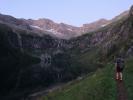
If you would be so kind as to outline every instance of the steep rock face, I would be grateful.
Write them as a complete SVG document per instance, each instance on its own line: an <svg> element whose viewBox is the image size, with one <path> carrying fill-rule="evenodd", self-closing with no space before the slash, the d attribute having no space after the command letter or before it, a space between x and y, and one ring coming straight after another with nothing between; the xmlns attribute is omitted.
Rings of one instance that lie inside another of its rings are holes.
<svg viewBox="0 0 133 100"><path fill-rule="evenodd" d="M16 90L16 88L18 88L19 81L20 75L20 71L25 69L27 65L28 66L36 62L37 62L38 64L39 60L21 51L21 47L19 43L19 39L17 35L17 34L14 33L11 28L10 28L3 24L0 24L0 42L1 40L0 45L1 49L0 50L0 77L1 81L0 86L1 90L0 88L0 95L1 97L5 95L9 92Z"/></svg>

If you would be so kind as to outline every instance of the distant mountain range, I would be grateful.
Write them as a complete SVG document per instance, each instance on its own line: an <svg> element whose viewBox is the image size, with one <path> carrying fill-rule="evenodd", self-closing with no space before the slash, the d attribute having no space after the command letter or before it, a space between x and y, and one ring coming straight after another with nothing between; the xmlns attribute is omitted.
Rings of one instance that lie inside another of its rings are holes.
<svg viewBox="0 0 133 100"><path fill-rule="evenodd" d="M0 14L0 21L1 23L5 23L13 27L15 27L27 30L33 31L38 33L39 32L41 34L47 34L63 39L68 39L79 36L86 33L93 31L105 26L113 21L117 21L118 20L122 17L128 15L128 11L126 11L122 13L111 20L104 19L100 19L94 22L86 24L84 24L80 27L72 26L73 25L68 25L64 23L57 23L49 19L41 18L37 20L29 19L18 19L11 16L7 15Z"/></svg>

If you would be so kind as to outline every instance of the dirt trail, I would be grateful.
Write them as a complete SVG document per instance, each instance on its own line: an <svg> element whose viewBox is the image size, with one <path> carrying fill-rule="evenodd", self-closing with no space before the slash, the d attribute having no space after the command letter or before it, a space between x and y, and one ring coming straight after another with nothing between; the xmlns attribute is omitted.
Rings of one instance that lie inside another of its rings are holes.
<svg viewBox="0 0 133 100"><path fill-rule="evenodd" d="M117 80L116 82L117 84L117 100L128 100L127 91L125 87L124 82L122 81Z"/></svg>

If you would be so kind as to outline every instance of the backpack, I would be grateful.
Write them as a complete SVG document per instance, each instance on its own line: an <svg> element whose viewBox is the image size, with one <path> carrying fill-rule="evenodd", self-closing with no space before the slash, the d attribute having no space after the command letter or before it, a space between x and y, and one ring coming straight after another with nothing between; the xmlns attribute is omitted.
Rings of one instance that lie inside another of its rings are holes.
<svg viewBox="0 0 133 100"><path fill-rule="evenodd" d="M123 70L125 66L124 61L123 59L119 58L117 60L117 67L118 67Z"/></svg>

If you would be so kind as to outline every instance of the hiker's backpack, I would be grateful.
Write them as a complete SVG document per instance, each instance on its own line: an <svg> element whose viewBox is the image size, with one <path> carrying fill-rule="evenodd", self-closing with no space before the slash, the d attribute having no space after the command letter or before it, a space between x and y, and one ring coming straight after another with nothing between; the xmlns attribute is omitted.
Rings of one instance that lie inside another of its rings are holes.
<svg viewBox="0 0 133 100"><path fill-rule="evenodd" d="M124 61L123 59L118 58L116 64L117 62L117 67L118 67L123 70L125 66Z"/></svg>

